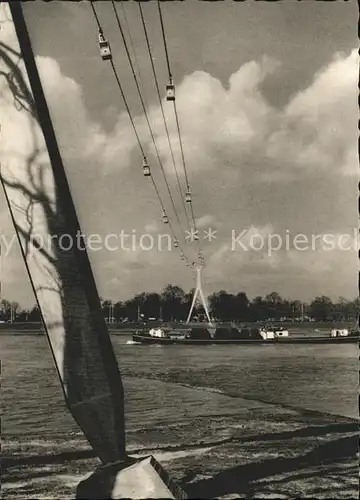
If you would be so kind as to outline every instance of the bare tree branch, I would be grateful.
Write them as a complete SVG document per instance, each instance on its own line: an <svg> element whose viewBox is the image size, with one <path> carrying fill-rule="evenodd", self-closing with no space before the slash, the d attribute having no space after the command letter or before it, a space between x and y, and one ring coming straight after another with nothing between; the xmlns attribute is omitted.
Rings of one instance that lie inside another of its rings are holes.
<svg viewBox="0 0 360 500"><path fill-rule="evenodd" d="M20 225L16 224L16 228L17 230L24 239L30 241L30 242L39 252L41 254L53 265L55 266L56 264L57 259L56 259L49 254L45 249L38 244L35 239L30 237L28 231L21 227Z"/></svg>
<svg viewBox="0 0 360 500"><path fill-rule="evenodd" d="M9 73L13 75L11 79L16 81L17 89L15 95L21 97L27 104L27 111L35 118L37 114L36 111L36 107L31 93L23 77L19 68L7 53L8 51L20 59L22 55L12 49L7 45L0 41L0 49L0 56L4 61L6 66L10 69ZM12 85L9 81L9 75L8 78L8 82L11 90L12 90L11 85Z"/></svg>

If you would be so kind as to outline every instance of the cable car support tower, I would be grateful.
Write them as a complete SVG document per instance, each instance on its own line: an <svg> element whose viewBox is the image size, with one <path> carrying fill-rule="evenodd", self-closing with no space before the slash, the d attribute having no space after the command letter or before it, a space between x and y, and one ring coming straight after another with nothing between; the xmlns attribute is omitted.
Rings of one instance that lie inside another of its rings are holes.
<svg viewBox="0 0 360 500"><path fill-rule="evenodd" d="M203 267L201 266L197 266L196 269L196 287L194 293L192 302L186 323L189 323L192 314L196 303L197 299L200 299L200 302L204 309L210 326L212 326L212 322L210 316L206 300L202 289L202 285L201 274Z"/></svg>

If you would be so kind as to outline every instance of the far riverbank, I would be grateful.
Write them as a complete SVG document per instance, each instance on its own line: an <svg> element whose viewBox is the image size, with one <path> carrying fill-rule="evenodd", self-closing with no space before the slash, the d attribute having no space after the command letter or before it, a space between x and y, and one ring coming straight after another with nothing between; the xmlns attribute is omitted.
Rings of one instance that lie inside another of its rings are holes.
<svg viewBox="0 0 360 500"><path fill-rule="evenodd" d="M328 335L333 328L346 328L350 329L354 326L349 322L308 322L300 323L278 322L272 322L278 327L282 326L289 331L289 335L303 335L307 336L318 335ZM39 336L45 333L42 323L38 322L16 322L12 323L0 323L0 335L30 335ZM131 335L144 328L144 324L127 322L129 323L109 324L108 328L110 335ZM165 324L176 329L190 328L193 326L200 326L200 323L191 323L187 325L183 323L169 323ZM262 323L249 322L236 325L239 327L254 326L258 326ZM156 326L160 326L165 323L157 322L147 326L147 328ZM223 323L220 325L224 326L227 324Z"/></svg>

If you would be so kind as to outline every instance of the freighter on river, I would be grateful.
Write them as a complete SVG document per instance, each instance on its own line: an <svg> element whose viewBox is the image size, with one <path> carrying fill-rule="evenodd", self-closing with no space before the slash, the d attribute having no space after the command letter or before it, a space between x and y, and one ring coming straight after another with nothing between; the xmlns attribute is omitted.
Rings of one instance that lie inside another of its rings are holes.
<svg viewBox="0 0 360 500"><path fill-rule="evenodd" d="M146 344L158 344L162 345L177 344L205 345L208 344L269 344L273 343L290 344L355 343L359 342L359 333L358 329L350 331L347 329L333 329L328 335L289 335L289 331L282 327L276 328L269 326L259 327L250 327L238 328L232 324L230 327L210 325L205 324L187 328L174 328L163 326L148 330L138 331L133 335L133 343Z"/></svg>

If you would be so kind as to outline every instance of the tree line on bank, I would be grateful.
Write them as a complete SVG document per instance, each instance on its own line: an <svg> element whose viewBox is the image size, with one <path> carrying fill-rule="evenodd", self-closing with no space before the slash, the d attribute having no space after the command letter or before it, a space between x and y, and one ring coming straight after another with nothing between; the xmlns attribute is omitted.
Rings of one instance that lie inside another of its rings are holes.
<svg viewBox="0 0 360 500"><path fill-rule="evenodd" d="M222 290L209 296L208 301L211 317L217 321L232 321L236 322L276 320L289 321L307 321L311 319L317 321L356 321L360 312L360 298L351 301L341 297L335 303L328 296L317 296L310 303L306 304L297 300L290 300L283 298L277 293L273 292L265 296L258 296L250 300L244 292L232 294ZM169 321L186 321L191 304L194 290L187 293L179 286L168 284L161 293L140 293L128 300L114 302L107 300L101 300L103 313L107 321L115 322L147 320L151 319ZM18 303L1 300L1 318L4 322L9 320L37 322L41 319L37 306L29 310L21 309ZM196 306L192 318L199 320L206 320L205 312L202 307Z"/></svg>

